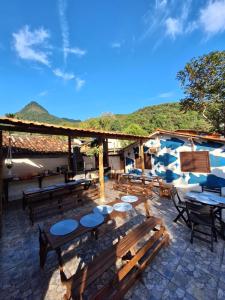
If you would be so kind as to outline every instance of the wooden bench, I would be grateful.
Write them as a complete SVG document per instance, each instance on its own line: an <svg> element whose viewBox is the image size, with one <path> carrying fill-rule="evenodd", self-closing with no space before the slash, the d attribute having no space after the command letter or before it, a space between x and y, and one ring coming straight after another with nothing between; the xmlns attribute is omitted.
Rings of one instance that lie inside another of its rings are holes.
<svg viewBox="0 0 225 300"><path fill-rule="evenodd" d="M92 185L88 190L83 186L78 186L70 187L66 189L59 189L52 191L47 191L45 192L32 194L26 198L29 214L30 219L33 226L35 221L45 217L53 215L64 212L64 211L76 208L78 205L82 205L89 200L95 200L99 198L99 190L96 185Z"/></svg>
<svg viewBox="0 0 225 300"><path fill-rule="evenodd" d="M153 259L162 247L169 243L169 236L162 222L159 218L151 217L131 231L114 245L102 252L92 260L93 261L69 278L66 277L62 266L60 269L61 283L66 286L66 294L64 295L64 299L84 299L116 299L123 299L123 297L132 286L141 273ZM107 283L106 282L102 288L96 290L92 286L97 280L102 278L102 275L113 270L113 274Z"/></svg>
<svg viewBox="0 0 225 300"><path fill-rule="evenodd" d="M152 192L153 187L153 183L144 184L140 182L140 183L131 182L127 183L122 183L118 182L113 185L113 189L124 193L137 195L141 195L151 197L153 194L153 190Z"/></svg>

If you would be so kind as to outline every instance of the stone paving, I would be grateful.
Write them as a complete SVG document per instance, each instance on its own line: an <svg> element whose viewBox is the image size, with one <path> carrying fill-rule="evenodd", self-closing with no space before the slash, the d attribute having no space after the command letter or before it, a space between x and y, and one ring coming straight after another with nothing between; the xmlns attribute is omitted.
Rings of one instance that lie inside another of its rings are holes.
<svg viewBox="0 0 225 300"><path fill-rule="evenodd" d="M225 255L224 242L221 238L215 243L214 252L210 251L209 244L196 240L190 245L190 231L182 222L172 223L177 213L170 199L159 199L156 195L153 200L149 201L153 214L163 218L171 238L171 243L167 248L163 248L151 264L146 268L141 278L126 295L125 298L134 300L145 299L213 299L225 299ZM26 213L20 207L9 208L3 219L3 235L0 241L0 299L40 299L55 300L62 299L65 290L61 283L55 252L49 252L44 270L39 269L39 254L38 229L37 224L31 227ZM81 267L100 251L111 244L118 234L115 229L110 232L107 228L103 228L99 240L96 241L89 237L84 237L81 244L75 241L65 246L63 250L64 269L67 276L74 274L77 268ZM143 208L139 208L138 213L132 212L131 221L124 224L117 220L120 232L125 232L143 219ZM63 217L72 217L97 203L91 203L72 211L65 213ZM111 189L112 182L108 182L106 188L108 201L114 200L117 193ZM59 215L49 220L53 223L59 220Z"/></svg>

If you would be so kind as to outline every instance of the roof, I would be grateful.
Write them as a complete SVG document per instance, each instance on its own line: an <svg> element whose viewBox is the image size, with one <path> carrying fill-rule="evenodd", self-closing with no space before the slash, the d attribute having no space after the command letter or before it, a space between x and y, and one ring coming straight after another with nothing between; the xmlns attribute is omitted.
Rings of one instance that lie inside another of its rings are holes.
<svg viewBox="0 0 225 300"><path fill-rule="evenodd" d="M149 136L149 139L154 137L156 135L162 134L166 134L174 136L182 137L186 138L199 139L203 139L203 140L219 142L225 143L225 139L224 137L217 134L203 133L192 130L184 130L170 131L161 129L157 129L157 131L156 131Z"/></svg>
<svg viewBox="0 0 225 300"><path fill-rule="evenodd" d="M68 144L67 140L60 139L57 137L48 136L32 135L9 135L8 133L4 133L3 136L3 150L6 154L10 143L9 141L11 140L11 144L12 152L13 155L22 154L57 154L67 153L68 151Z"/></svg>
<svg viewBox="0 0 225 300"><path fill-rule="evenodd" d="M216 133L210 134L210 133L192 130L182 130L170 131L161 129L157 129L156 131L149 135L148 139L154 139L156 135L157 136L163 134L172 136L181 137L189 139L201 139L214 142L225 143L225 138L222 136ZM134 142L120 150L123 151L130 149L130 147L137 145L137 142Z"/></svg>
<svg viewBox="0 0 225 300"><path fill-rule="evenodd" d="M26 132L44 134L56 135L76 137L83 137L106 138L116 139L131 140L147 140L148 136L135 135L117 132L113 132L105 131L90 129L75 128L71 127L59 126L56 125L43 123L20 120L19 119L2 117L0 120L0 130L11 131Z"/></svg>

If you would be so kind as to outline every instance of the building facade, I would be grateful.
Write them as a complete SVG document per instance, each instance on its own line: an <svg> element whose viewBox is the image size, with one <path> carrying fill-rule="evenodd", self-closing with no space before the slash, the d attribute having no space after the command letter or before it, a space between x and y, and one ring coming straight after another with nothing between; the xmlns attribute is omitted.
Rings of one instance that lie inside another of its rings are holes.
<svg viewBox="0 0 225 300"><path fill-rule="evenodd" d="M183 186L200 185L205 184L209 186L216 186L225 187L225 139L222 137L210 135L176 131L172 132L160 130L152 134L149 139L145 144L144 148L145 156L145 163L146 173L159 176L164 179L167 183L172 183L176 186ZM128 172L132 169L139 167L138 163L139 157L139 146L136 144L132 144L124 150L125 167L125 171Z"/></svg>

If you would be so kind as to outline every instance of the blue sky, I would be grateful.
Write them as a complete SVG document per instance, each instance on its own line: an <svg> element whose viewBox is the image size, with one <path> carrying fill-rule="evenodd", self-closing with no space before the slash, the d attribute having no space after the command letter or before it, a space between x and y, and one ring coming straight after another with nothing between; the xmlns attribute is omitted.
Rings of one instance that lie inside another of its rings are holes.
<svg viewBox="0 0 225 300"><path fill-rule="evenodd" d="M179 100L182 96L182 92L176 79L176 73L183 68L186 62L192 58L216 50L224 50L225 42L225 0L208 1L204 0L59 0L38 1L22 0L8 1L4 0L0 5L0 114L18 111L30 101L35 100L45 107L49 112L58 116L80 119L84 119L99 115L104 112L121 113L129 113L145 106Z"/></svg>

